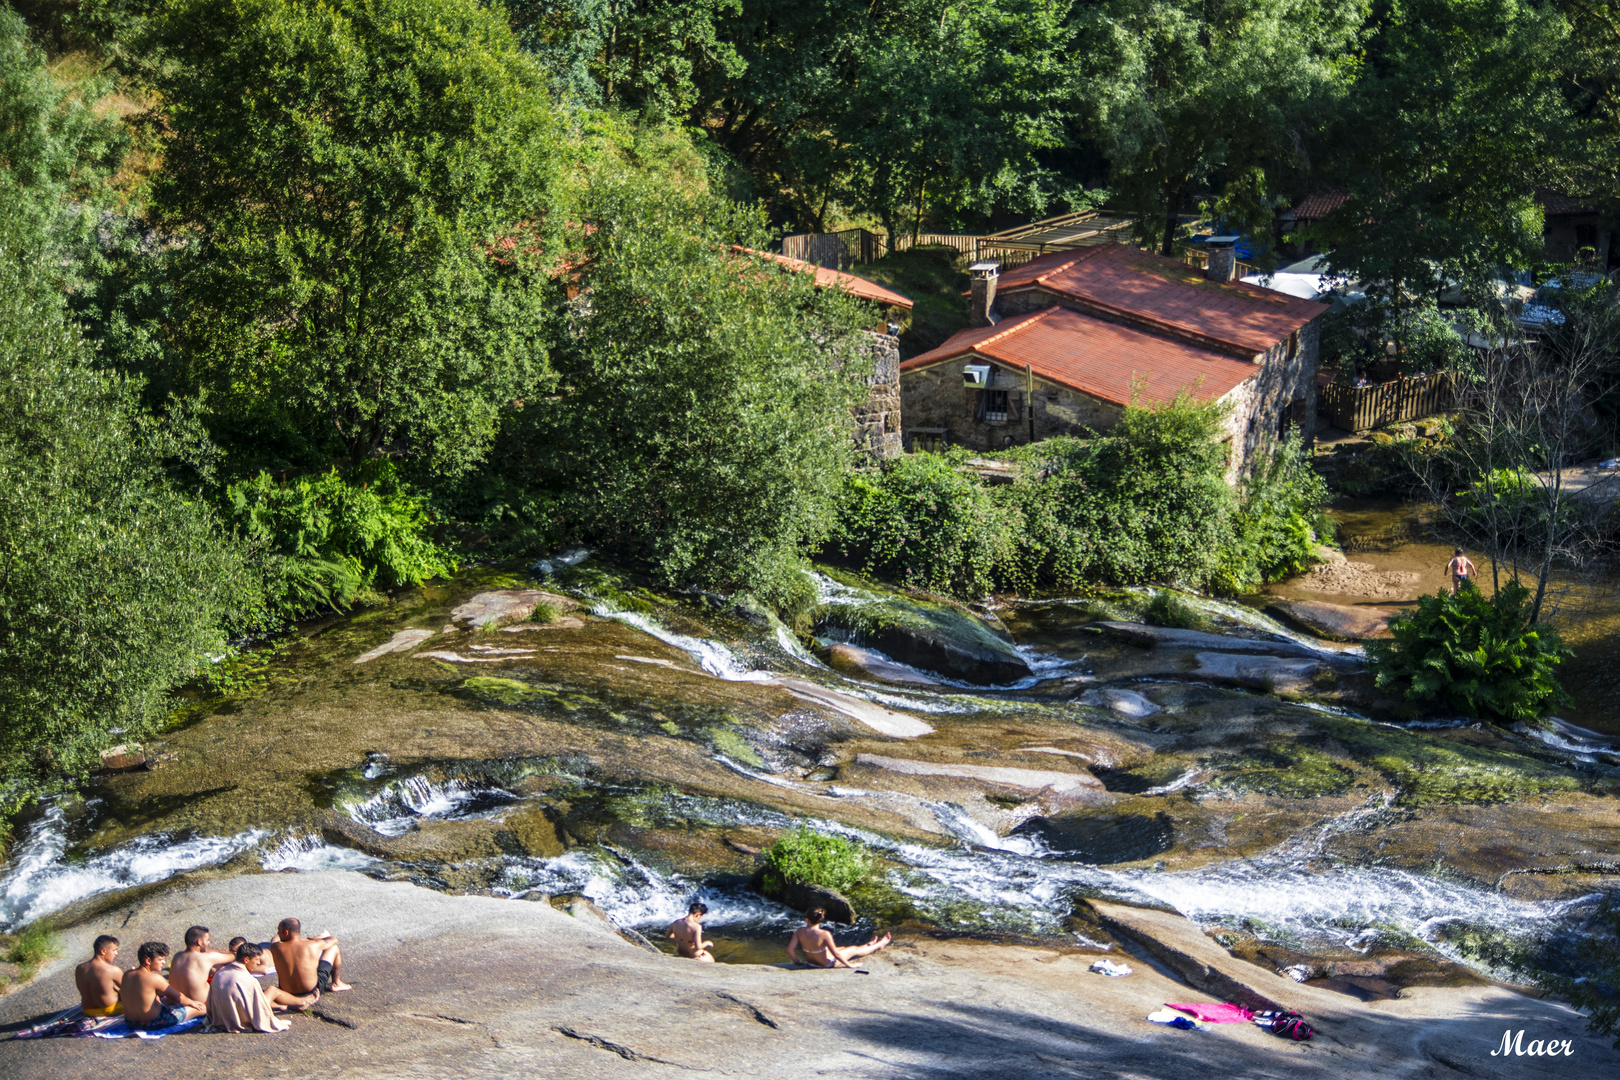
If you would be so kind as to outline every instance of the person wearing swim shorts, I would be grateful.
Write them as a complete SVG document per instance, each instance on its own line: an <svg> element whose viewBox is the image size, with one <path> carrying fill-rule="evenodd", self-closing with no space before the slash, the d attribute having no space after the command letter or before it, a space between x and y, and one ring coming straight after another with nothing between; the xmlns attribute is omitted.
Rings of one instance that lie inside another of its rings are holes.
<svg viewBox="0 0 1620 1080"><path fill-rule="evenodd" d="M81 1007L86 1017L104 1017L121 1015L120 990L124 972L117 964L119 940L109 935L100 935L94 941L92 958L78 965L75 970L75 982L81 998Z"/></svg>
<svg viewBox="0 0 1620 1080"><path fill-rule="evenodd" d="M701 920L708 912L707 905L695 901L690 904L688 916L674 922L668 929L667 937L677 942L677 954L681 957L711 963L716 962L710 951L712 943L703 941Z"/></svg>
<svg viewBox="0 0 1620 1080"><path fill-rule="evenodd" d="M300 920L289 916L278 923L277 940L267 945L277 974L280 989L292 995L306 995L315 989L322 993L347 991L353 988L340 979L342 962L338 940L329 934L311 938L303 936Z"/></svg>
<svg viewBox="0 0 1620 1080"><path fill-rule="evenodd" d="M139 965L122 975L120 999L126 1024L133 1029L155 1030L174 1026L204 1013L206 1004L183 994L170 984L163 974L164 963L170 955L169 945L159 942L147 942L139 946L137 953Z"/></svg>
<svg viewBox="0 0 1620 1080"><path fill-rule="evenodd" d="M1454 551L1454 556L1446 563L1445 571L1453 577L1453 596L1462 588L1465 583L1471 583L1470 580L1476 569L1471 560L1466 557L1462 548L1458 547Z"/></svg>
<svg viewBox="0 0 1620 1080"><path fill-rule="evenodd" d="M835 944L832 934L821 926L827 916L822 908L814 908L805 913L805 925L794 932L788 944L788 955L790 960L824 968L853 967L850 961L863 958L886 948L892 941L892 935L887 932L860 946L840 947ZM802 950L804 954L802 962L797 954Z"/></svg>

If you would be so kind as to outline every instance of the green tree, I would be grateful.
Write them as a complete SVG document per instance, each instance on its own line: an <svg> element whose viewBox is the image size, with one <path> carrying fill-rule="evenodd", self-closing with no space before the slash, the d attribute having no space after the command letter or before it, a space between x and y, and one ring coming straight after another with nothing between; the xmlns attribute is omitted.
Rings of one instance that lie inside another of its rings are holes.
<svg viewBox="0 0 1620 1080"><path fill-rule="evenodd" d="M153 187L153 221L175 244L176 329L191 367L172 381L210 394L216 416L263 415L313 443L337 442L355 461L393 443L434 469L452 473L470 468L487 448L504 405L535 388L544 375L542 230L548 204L552 121L541 75L498 15L471 0L177 0L152 21L145 78L163 101L156 125L165 164Z"/></svg>
<svg viewBox="0 0 1620 1080"><path fill-rule="evenodd" d="M257 608L258 582L204 504L174 489L167 473L176 460L197 460L197 432L141 414L138 387L121 376L96 369L64 312L49 244L6 178L0 178L0 492L0 689L0 812L11 812L24 800L68 785L99 766L99 752L118 742L140 742L167 714L169 690L226 649L225 627L243 625Z"/></svg>
<svg viewBox="0 0 1620 1080"><path fill-rule="evenodd" d="M576 292L555 356L561 380L555 397L525 405L501 449L499 474L510 479L505 505L557 541L578 536L654 563L670 584L751 589L770 602L786 602L804 589L800 551L825 535L852 446L850 406L865 395L870 363L858 326L872 317L843 293L815 288L809 275L786 272L776 263L729 248L737 240L759 242L762 224L755 215L714 197L693 197L619 176L593 180L575 210Z"/></svg>
<svg viewBox="0 0 1620 1080"><path fill-rule="evenodd" d="M1300 152L1309 131L1321 123L1321 109L1340 92L1352 68L1347 61L1364 13L1363 0L1110 0L1078 11L1077 91L1090 109L1087 127L1110 158L1110 185L1120 204L1141 214L1141 238L1173 255L1181 214L1194 210L1197 197L1212 189L1217 197L1212 208L1229 226L1262 235L1269 231L1275 198L1307 164Z"/></svg>

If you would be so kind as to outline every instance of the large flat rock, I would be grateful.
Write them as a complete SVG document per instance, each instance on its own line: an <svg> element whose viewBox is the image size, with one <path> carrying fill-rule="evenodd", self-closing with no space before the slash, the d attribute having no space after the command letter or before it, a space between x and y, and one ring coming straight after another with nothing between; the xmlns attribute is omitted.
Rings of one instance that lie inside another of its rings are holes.
<svg viewBox="0 0 1620 1080"><path fill-rule="evenodd" d="M1349 606L1309 600L1279 600L1268 605L1266 610L1273 615L1314 635L1333 641L1358 641L1390 638L1389 621L1398 614L1397 609L1371 606Z"/></svg>
<svg viewBox="0 0 1620 1080"><path fill-rule="evenodd" d="M177 939L192 922L261 939L288 913L342 938L349 993L329 996L283 1034L247 1037L187 1033L158 1042L81 1040L0 1041L0 1074L11 1080L101 1080L110 1075L225 1077L301 1076L501 1078L541 1075L549 1080L741 1076L1032 1080L1073 1077L1114 1079L1222 1076L1291 1080L1300 1076L1550 1078L1615 1075L1620 1059L1605 1039L1591 1038L1572 1010L1495 987L1413 991L1399 1000L1370 1003L1288 982L1257 968L1231 976L1302 1008L1322 1032L1313 1043L1293 1044L1245 1023L1183 1033L1142 1019L1164 1003L1216 999L1175 979L1169 967L1127 957L1135 974L1115 980L1086 971L1097 953L1068 947L1032 947L901 935L894 947L860 964L868 972L792 970L768 965L701 965L638 949L588 913L575 918L544 903L452 896L345 872L248 876L183 884L114 906L98 922L65 929L66 956L50 964L38 980L0 999L0 1030L73 1003L72 969L98 932L113 931L126 943ZM1109 917L1137 937L1161 937L1208 968L1237 963L1177 916L1109 909ZM1525 1039L1569 1039L1575 1053L1566 1059L1491 1057L1504 1029L1526 1030Z"/></svg>

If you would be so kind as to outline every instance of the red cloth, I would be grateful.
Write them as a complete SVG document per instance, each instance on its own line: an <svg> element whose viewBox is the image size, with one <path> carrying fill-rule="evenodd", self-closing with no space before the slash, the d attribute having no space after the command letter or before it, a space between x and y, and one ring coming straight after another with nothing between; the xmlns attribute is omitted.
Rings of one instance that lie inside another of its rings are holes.
<svg viewBox="0 0 1620 1080"><path fill-rule="evenodd" d="M1228 1023L1247 1022L1253 1019L1254 1012L1242 1006L1229 1003L1207 1003L1181 1004L1165 1003L1168 1008L1187 1013L1205 1023Z"/></svg>

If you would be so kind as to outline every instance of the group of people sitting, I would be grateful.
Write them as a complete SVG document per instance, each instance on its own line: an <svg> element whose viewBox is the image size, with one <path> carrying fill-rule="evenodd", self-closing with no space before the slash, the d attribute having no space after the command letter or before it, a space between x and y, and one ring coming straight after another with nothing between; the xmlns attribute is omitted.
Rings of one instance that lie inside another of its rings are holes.
<svg viewBox="0 0 1620 1080"><path fill-rule="evenodd" d="M859 946L837 946L832 935L823 925L826 919L826 911L818 906L806 912L804 926L797 929L789 939L787 953L790 961L823 968L843 967L852 968L852 961L871 955L892 944L892 934L886 932ZM709 908L699 900L690 903L688 916L676 921L668 928L667 937L676 942L677 954L682 957L710 963L716 962L712 952L713 942L704 940L702 922Z"/></svg>
<svg viewBox="0 0 1620 1080"><path fill-rule="evenodd" d="M185 951L171 959L167 943L146 941L136 949L136 966L126 969L118 964L120 941L107 934L95 938L92 958L78 965L74 976L86 1017L122 1016L129 1028L151 1031L172 1027L206 1014L209 1028L230 1032L286 1030L290 1022L277 1019L274 1013L309 1009L325 992L341 992L352 988L340 979L342 961L338 940L329 934L306 938L299 919L287 918L280 921L274 942L254 943L241 936L232 939L224 953L213 948L209 928L194 925L185 932ZM278 986L262 987L256 976L267 973L273 964Z"/></svg>

